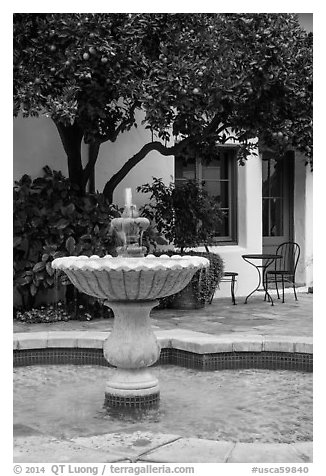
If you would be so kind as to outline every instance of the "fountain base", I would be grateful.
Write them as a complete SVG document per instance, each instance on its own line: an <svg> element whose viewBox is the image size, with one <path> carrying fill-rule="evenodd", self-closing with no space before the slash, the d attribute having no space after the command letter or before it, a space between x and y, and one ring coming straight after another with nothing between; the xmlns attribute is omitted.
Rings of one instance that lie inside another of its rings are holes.
<svg viewBox="0 0 326 476"><path fill-rule="evenodd" d="M146 409L155 408L158 406L160 398L160 393L159 391L156 393L150 393L147 395L142 394L136 395L125 396L117 395L105 392L105 399L104 406L109 409L113 408L128 409Z"/></svg>
<svg viewBox="0 0 326 476"><path fill-rule="evenodd" d="M127 369L116 369L114 377L107 383L105 391L105 406L112 407L127 407L148 408L154 406L158 403L160 395L158 380L157 378L152 376L150 372L146 369L135 369L131 370Z"/></svg>

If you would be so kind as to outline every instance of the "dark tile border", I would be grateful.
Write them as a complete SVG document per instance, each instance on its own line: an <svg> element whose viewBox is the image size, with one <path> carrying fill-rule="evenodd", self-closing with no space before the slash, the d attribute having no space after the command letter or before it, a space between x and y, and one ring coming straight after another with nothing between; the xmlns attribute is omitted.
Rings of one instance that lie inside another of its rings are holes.
<svg viewBox="0 0 326 476"><path fill-rule="evenodd" d="M279 369L312 372L313 368L313 354L301 353L264 351L260 352L231 352L204 354L197 354L182 350L171 348L162 348L158 362L154 365L176 365L189 368L210 371L215 370L257 368L264 369ZM66 364L111 366L104 357L102 349L91 348L47 348L43 349L25 349L13 351L13 363L14 367L34 365L59 365Z"/></svg>

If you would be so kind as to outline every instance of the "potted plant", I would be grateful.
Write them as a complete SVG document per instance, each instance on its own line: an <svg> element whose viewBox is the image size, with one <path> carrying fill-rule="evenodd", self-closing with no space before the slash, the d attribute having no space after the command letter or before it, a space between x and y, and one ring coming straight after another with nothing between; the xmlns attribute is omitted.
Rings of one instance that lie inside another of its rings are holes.
<svg viewBox="0 0 326 476"><path fill-rule="evenodd" d="M137 188L137 191L150 194L150 202L141 208L142 214L151 220L152 226L148 238L148 243L154 248L152 252L157 255L161 254L157 249L157 239L162 236L175 247L175 251L168 251L168 255L177 251L181 254L188 254L206 256L209 260L211 265L208 269L197 272L192 280L186 288L172 297L163 299L160 305L178 308L197 308L202 307L211 302L217 286L223 274L223 262L219 255L210 252L208 246L212 244L219 224L223 218L223 214L215 197L209 196L199 183L193 180L187 180L184 184L176 186L173 182L166 186L160 178L153 178L153 184L145 184ZM191 251L194 247L205 246L205 252Z"/></svg>

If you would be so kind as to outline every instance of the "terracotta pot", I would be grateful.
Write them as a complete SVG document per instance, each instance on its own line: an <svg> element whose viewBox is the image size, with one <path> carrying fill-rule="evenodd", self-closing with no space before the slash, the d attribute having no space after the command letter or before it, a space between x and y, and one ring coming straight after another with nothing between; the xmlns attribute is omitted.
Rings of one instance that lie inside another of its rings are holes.
<svg viewBox="0 0 326 476"><path fill-rule="evenodd" d="M174 309L197 309L205 307L205 302L203 298L199 298L197 293L195 292L192 280L183 290L176 294L170 307Z"/></svg>

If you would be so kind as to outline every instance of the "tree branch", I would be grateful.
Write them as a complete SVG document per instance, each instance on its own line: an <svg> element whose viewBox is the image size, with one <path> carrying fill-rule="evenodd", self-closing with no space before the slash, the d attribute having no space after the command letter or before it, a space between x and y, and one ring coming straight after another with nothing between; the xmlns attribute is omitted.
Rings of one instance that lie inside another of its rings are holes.
<svg viewBox="0 0 326 476"><path fill-rule="evenodd" d="M109 140L112 142L115 142L119 134L124 131L125 128L132 123L134 119L134 115L136 108L140 106L140 105L139 101L135 101L133 105L131 107L129 111L128 117L123 120L112 133L108 134L105 136L101 138L101 142L105 142Z"/></svg>
<svg viewBox="0 0 326 476"><path fill-rule="evenodd" d="M176 155L186 147L195 137L189 136L170 147L164 145L158 141L151 142L146 144L133 156L124 164L118 172L111 177L104 187L103 193L112 203L113 197L113 192L116 187L136 165L152 151L158 151L162 156ZM224 130L227 126L224 124L220 126L216 131L216 129L220 123L218 116L215 116L199 138L204 139L212 133L218 134Z"/></svg>
<svg viewBox="0 0 326 476"><path fill-rule="evenodd" d="M126 162L116 174L114 174L106 184L103 191L104 195L108 197L112 201L113 190L130 171L136 165L152 151L156 151L165 156L174 155L176 151L181 149L181 145L187 140L185 140L171 147L165 147L162 143L158 141L152 142L146 144L133 156Z"/></svg>

